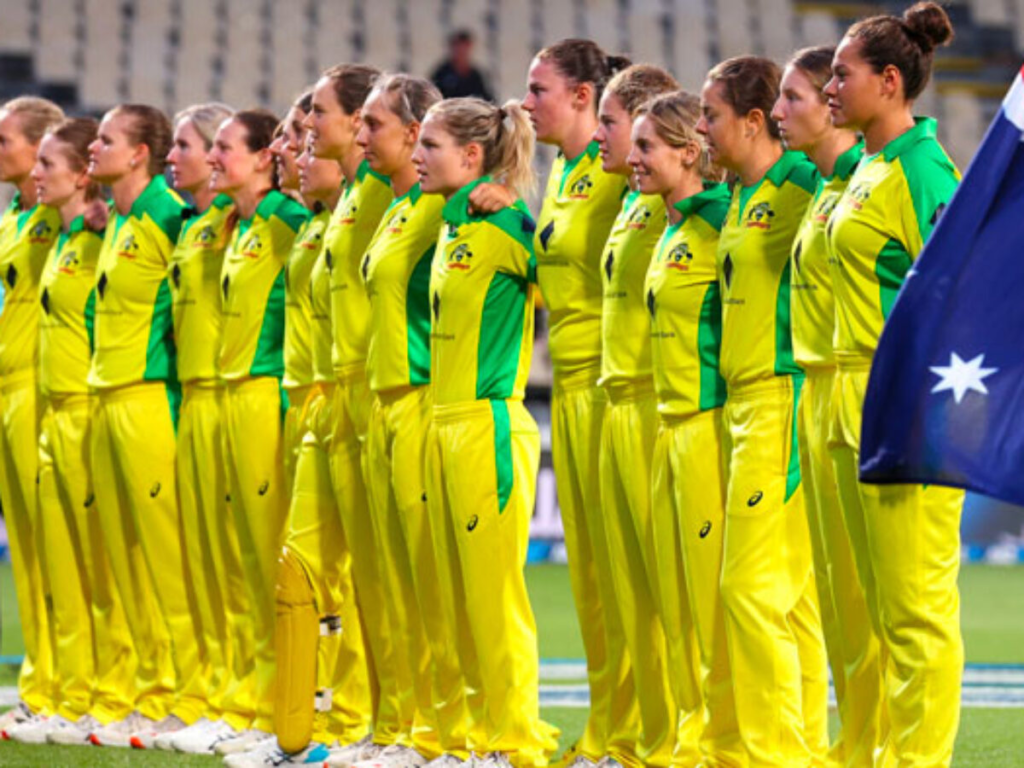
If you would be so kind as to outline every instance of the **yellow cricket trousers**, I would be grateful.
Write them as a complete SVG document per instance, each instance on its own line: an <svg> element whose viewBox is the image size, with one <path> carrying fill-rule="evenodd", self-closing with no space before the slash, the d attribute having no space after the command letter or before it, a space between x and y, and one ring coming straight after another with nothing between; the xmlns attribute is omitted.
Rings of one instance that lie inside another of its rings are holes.
<svg viewBox="0 0 1024 768"><path fill-rule="evenodd" d="M570 579L587 661L590 696L590 710L584 732L567 757L572 760L577 754L597 762L606 756L624 759L635 752L640 733L637 699L630 669L624 628L618 611L614 609L616 599L611 569L607 567L610 557L600 492L599 460L602 429L607 402L606 392L597 385L599 366L571 374L555 374L552 393L551 414L552 458L568 560Z"/></svg>
<svg viewBox="0 0 1024 768"><path fill-rule="evenodd" d="M250 624L254 639L254 687L255 716L251 727L272 733L275 672L274 641L275 593L278 559L287 517L289 490L286 485L283 457L282 391L276 377L259 377L226 383L224 425L226 452L227 477L251 616Z"/></svg>
<svg viewBox="0 0 1024 768"><path fill-rule="evenodd" d="M819 369L808 368L798 408L798 433L802 479L814 558L815 575L823 628L834 684L841 729L831 751L833 761L848 768L872 768L875 748L885 742L887 726L882 704L882 667L879 642L873 630L865 596L858 577L839 499L837 480L828 445L835 367Z"/></svg>
<svg viewBox="0 0 1024 768"><path fill-rule="evenodd" d="M557 748L558 731L541 720L539 712L539 662L536 627L524 575L540 453L538 428L521 402L484 400L435 407L426 455L427 491L446 620L454 630L455 643L466 681L471 726L468 748L480 755L492 752L506 753L515 767L547 766L549 757Z"/></svg>
<svg viewBox="0 0 1024 768"><path fill-rule="evenodd" d="M730 446L721 591L734 685L737 719L751 767L803 768L815 763L804 728L805 660L800 646L812 637L795 626L812 627L815 621L799 613L816 607L808 592L813 589L811 548L801 485L796 440L796 408L803 377L781 377L740 389L731 389L724 411L724 422ZM824 664L823 649L817 659Z"/></svg>
<svg viewBox="0 0 1024 768"><path fill-rule="evenodd" d="M606 387L609 402L604 418L600 455L601 500L610 557L607 565L612 574L616 602L606 610L617 611L624 631L642 731L632 753L618 756L620 764L632 766L669 766L675 749L680 760L697 762L699 733L703 715L699 693L677 704L669 686L665 635L655 596L657 574L651 503L651 466L658 424L657 403L652 379Z"/></svg>
<svg viewBox="0 0 1024 768"><path fill-rule="evenodd" d="M89 461L89 442L94 399L86 394L54 394L44 399L46 404L40 431L39 452L39 510L52 598L55 645L55 666L60 690L55 702L55 713L73 721L88 713L105 723L126 716L134 707L134 662L131 637L123 610L119 602L103 541Z"/></svg>
<svg viewBox="0 0 1024 768"><path fill-rule="evenodd" d="M723 433L722 409L714 409L686 417L661 419L652 462L652 528L656 551L661 610L668 642L671 675L678 701L703 700L704 711L696 717L700 750L699 759L682 765L702 764L708 768L742 768L748 764L737 722L734 683L728 653L724 608L719 591L725 529L727 439ZM699 662L694 659L696 645Z"/></svg>
<svg viewBox="0 0 1024 768"><path fill-rule="evenodd" d="M297 457L285 547L298 561L312 590L315 608L321 618L333 617L340 625L340 631L320 636L317 648L317 686L320 713L315 722L313 738L319 742L349 744L366 735L372 718L372 706L361 624L352 584L350 549L342 527L331 475L330 450L334 427L333 386L314 385L301 405L300 430L304 432ZM288 661L278 657L278 671L290 668Z"/></svg>
<svg viewBox="0 0 1024 768"><path fill-rule="evenodd" d="M373 517L370 512L364 469L364 448L373 398L367 384L364 364L354 364L342 372L330 395L334 428L328 446L332 482L344 536L349 548L351 577L362 630L372 703L373 742L383 745L394 744L408 724L402 722L399 678L396 669L396 650L388 624L386 588L384 584Z"/></svg>
<svg viewBox="0 0 1024 768"><path fill-rule="evenodd" d="M40 413L35 372L30 369L5 376L0 381L0 396L2 404L0 431L0 499L8 532L13 575L25 648L25 653L18 680L19 697L34 713L52 714L55 703L54 641L48 607L49 590L45 562L45 549L38 512L36 481L38 469L38 446Z"/></svg>
<svg viewBox="0 0 1024 768"><path fill-rule="evenodd" d="M400 680L400 693L405 711L412 712L411 746L430 759L442 753L464 753L468 722L463 679L454 644L454 628L448 626L444 618L427 501L424 455L432 410L429 385L376 393L367 435L366 471L369 496L379 544L379 563L389 592L386 601Z"/></svg>
<svg viewBox="0 0 1024 768"><path fill-rule="evenodd" d="M949 765L959 722L961 682L964 658L959 617L958 577L960 553L960 521L964 492L937 486L860 484L859 479L859 443L863 403L870 367L870 359L841 359L833 390L830 444L844 518L874 630L882 647L885 705L888 711L890 747L894 764L900 768L935 768ZM852 649L850 653L873 653L873 643L867 641L864 647Z"/></svg>
<svg viewBox="0 0 1024 768"><path fill-rule="evenodd" d="M136 684L136 710L156 720L173 713L189 724L203 715L206 705L192 678L199 669L194 622L185 587L185 557L177 495L175 461L176 443L171 399L164 382L147 382L99 392L92 430L92 460L93 482L103 535L117 589L128 621L137 659Z"/></svg>
<svg viewBox="0 0 1024 768"><path fill-rule="evenodd" d="M252 683L253 637L237 535L228 499L223 432L224 386L216 381L195 381L184 384L178 431L177 476L191 597L197 617L197 642L201 651L201 673L195 679L208 700L207 718L223 720L236 729L247 728L255 713Z"/></svg>
<svg viewBox="0 0 1024 768"><path fill-rule="evenodd" d="M283 435L283 449L286 485L288 489L293 488L298 458L303 440L307 430L305 419L306 409L310 395L314 388L313 384L286 388L285 393L287 401L287 407L284 414Z"/></svg>

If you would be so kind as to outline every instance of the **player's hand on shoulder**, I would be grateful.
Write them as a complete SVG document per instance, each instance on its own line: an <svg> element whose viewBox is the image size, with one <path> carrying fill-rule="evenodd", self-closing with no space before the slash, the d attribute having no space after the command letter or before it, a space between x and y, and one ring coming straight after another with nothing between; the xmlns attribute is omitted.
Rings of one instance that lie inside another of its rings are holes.
<svg viewBox="0 0 1024 768"><path fill-rule="evenodd" d="M96 199L91 202L84 213L84 220L87 227L94 232L102 232L105 228L109 219L110 213L109 203L105 200L101 199Z"/></svg>
<svg viewBox="0 0 1024 768"><path fill-rule="evenodd" d="M486 214L495 213L514 204L516 200L514 193L503 185L495 183L484 183L477 186L471 193L469 199L470 214Z"/></svg>

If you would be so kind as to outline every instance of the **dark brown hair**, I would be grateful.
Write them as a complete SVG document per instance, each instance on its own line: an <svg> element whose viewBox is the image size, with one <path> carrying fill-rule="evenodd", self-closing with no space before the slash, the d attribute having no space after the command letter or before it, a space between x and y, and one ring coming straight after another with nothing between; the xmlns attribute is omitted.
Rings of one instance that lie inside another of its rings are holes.
<svg viewBox="0 0 1024 768"><path fill-rule="evenodd" d="M246 130L245 144L248 150L253 153L268 149L273 141L279 125L278 119L271 111L260 109L237 111L231 119L241 124ZM271 164L273 189L278 189L280 184L277 174L276 165Z"/></svg>
<svg viewBox="0 0 1024 768"><path fill-rule="evenodd" d="M618 72L630 66L631 62L629 58L619 55L608 55L595 41L569 37L541 50L537 55L538 59L551 61L563 76L574 83L592 83L595 89L594 104L595 112L605 87L610 79Z"/></svg>
<svg viewBox="0 0 1024 768"><path fill-rule="evenodd" d="M828 100L823 93L825 86L832 77L831 67L835 52L835 46L826 45L806 48L797 51L789 60L788 65L800 70L807 78L818 93L820 99L823 103Z"/></svg>
<svg viewBox="0 0 1024 768"><path fill-rule="evenodd" d="M370 66L349 64L333 66L323 72L322 76L331 80L337 101L347 115L353 115L360 110L371 90L375 81L381 74L380 70Z"/></svg>
<svg viewBox="0 0 1024 768"><path fill-rule="evenodd" d="M47 134L52 136L61 143L60 149L72 170L78 173L86 171L89 163L89 146L96 138L98 131L98 122L91 118L71 118L50 129ZM99 184L90 182L86 188L85 192L86 199L91 201L99 197L100 189Z"/></svg>
<svg viewBox="0 0 1024 768"><path fill-rule="evenodd" d="M634 64L616 73L607 84L606 91L616 96L626 111L632 116L648 100L661 94L678 90L680 86L673 76L663 68L648 64Z"/></svg>
<svg viewBox="0 0 1024 768"><path fill-rule="evenodd" d="M743 117L755 110L762 112L767 130L772 138L780 139L779 127L770 117L774 105L778 98L780 91L781 72L778 66L770 59L754 56L738 56L726 60L716 65L707 75L707 82L720 84L723 97L737 115Z"/></svg>
<svg viewBox="0 0 1024 768"><path fill-rule="evenodd" d="M935 48L948 44L953 39L954 31L946 11L934 2L919 2L906 10L902 17L887 15L876 16L856 22L845 35L860 42L860 56L879 74L890 64L900 71L903 81L905 99L914 100L923 92L930 78Z"/></svg>
<svg viewBox="0 0 1024 768"><path fill-rule="evenodd" d="M130 124L126 132L129 141L133 146L146 145L149 150L149 158L147 170L151 177L162 173L166 166L166 159L173 145L173 130L170 120L162 111L149 105L129 103L118 105L108 115L125 115L131 118Z"/></svg>

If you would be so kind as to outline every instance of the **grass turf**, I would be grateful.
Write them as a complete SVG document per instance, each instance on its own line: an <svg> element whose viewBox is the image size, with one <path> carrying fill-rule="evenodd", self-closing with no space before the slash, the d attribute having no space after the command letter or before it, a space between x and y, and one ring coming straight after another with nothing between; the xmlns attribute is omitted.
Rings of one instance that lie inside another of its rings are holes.
<svg viewBox="0 0 1024 768"><path fill-rule="evenodd" d="M1024 663L1024 567L995 567L967 564L962 570L963 631L969 663ZM582 658L584 652L564 566L542 565L528 568L527 577L539 628L541 658ZM964 709L953 768L1000 768L1020 765L1022 750L1019 733L1020 711L1009 709ZM4 742L0 744L0 766L68 768L194 766L211 766L220 764L217 758L67 747L35 747ZM0 567L0 597L2 601L0 655L20 655L22 648L9 566L3 563ZM569 746L582 732L587 714L585 709L545 708L542 716L562 729L562 746ZM0 685L14 685L15 668L0 666Z"/></svg>

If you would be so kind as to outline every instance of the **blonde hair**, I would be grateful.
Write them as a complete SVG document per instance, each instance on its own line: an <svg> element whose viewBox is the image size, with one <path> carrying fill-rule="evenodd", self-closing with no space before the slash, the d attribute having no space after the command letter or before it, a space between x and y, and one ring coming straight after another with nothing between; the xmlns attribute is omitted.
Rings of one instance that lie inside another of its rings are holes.
<svg viewBox="0 0 1024 768"><path fill-rule="evenodd" d="M403 73L404 74L382 74L375 81L367 100L374 95L379 93L385 96L388 108L399 118L404 126L414 122L421 123L430 107L441 100L441 94L435 85L428 80Z"/></svg>
<svg viewBox="0 0 1024 768"><path fill-rule="evenodd" d="M0 109L12 114L19 114L21 133L30 144L38 145L48 129L60 124L65 118L63 110L56 104L46 99L30 96L22 96L6 102Z"/></svg>
<svg viewBox="0 0 1024 768"><path fill-rule="evenodd" d="M678 90L681 86L669 72L658 66L647 64L634 64L614 75L605 88L605 92L617 96L624 109L634 117L638 109L648 100L661 94Z"/></svg>
<svg viewBox="0 0 1024 768"><path fill-rule="evenodd" d="M711 162L705 143L695 127L700 117L700 98L683 90L679 90L656 97L640 107L635 117L647 116L657 135L671 147L679 149L691 144L696 144L700 150L697 168L702 178L715 182L721 181L723 176L721 170Z"/></svg>
<svg viewBox="0 0 1024 768"><path fill-rule="evenodd" d="M500 107L475 97L446 99L433 105L427 114L435 116L460 147L476 142L483 148L483 171L510 188L521 198L534 191L535 177L532 165L535 145L535 137L528 115L518 101L510 100Z"/></svg>
<svg viewBox="0 0 1024 768"><path fill-rule="evenodd" d="M193 105L177 113L174 119L175 128L187 121L191 123L203 141L207 152L212 146L217 130L224 121L234 115L234 109L222 103L212 102L201 104Z"/></svg>

